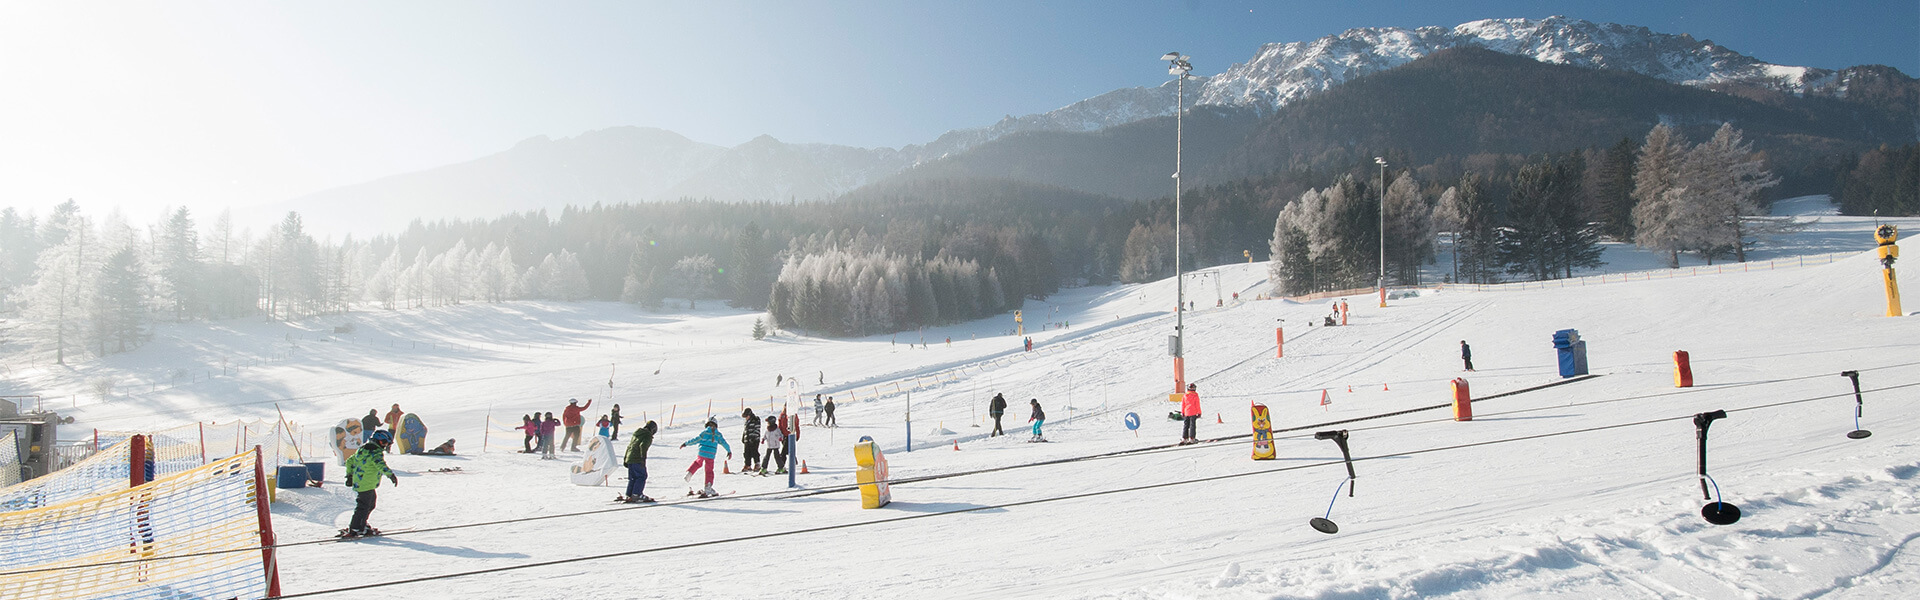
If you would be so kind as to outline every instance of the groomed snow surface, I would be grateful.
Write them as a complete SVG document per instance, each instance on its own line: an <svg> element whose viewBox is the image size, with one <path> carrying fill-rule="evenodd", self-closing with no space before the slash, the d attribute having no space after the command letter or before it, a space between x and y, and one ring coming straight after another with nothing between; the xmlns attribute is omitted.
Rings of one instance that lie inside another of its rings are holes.
<svg viewBox="0 0 1920 600"><path fill-rule="evenodd" d="M278 551L285 592L298 594L475 571L538 566L341 593L423 598L1121 597L1126 598L1897 598L1920 591L1920 392L1920 318L1888 318L1866 220L1824 216L1803 246L1863 252L1817 266L1527 291L1425 291L1378 308L1371 297L1352 297L1349 327L1315 327L1328 302L1247 301L1266 288L1263 263L1217 267L1189 280L1188 372L1203 396L1202 439L1248 434L1250 402L1269 405L1276 429L1278 460L1253 462L1246 438L1126 453L1176 441L1180 424L1168 420L1173 282L1070 290L1024 308L1037 351L1021 353L1009 318L973 323L912 333L841 341L790 334L755 343L747 336L756 315L725 309L648 313L615 303L516 303L332 316L294 324L238 322L160 328L152 345L69 371L17 366L9 386L55 397L48 406L80 419L62 435L276 415L314 427L399 403L429 425L428 445L457 437L461 457L390 456L401 485L380 487L375 527L415 530L358 542L295 545ZM589 421L620 402L630 430L671 402L681 405L652 450L648 491L661 505L613 505L625 475L600 488L568 483L569 460L541 461L535 454L479 450L485 416L515 423L523 412L562 410L568 398L594 399ZM699 419L686 408L709 400L738 457L741 402L764 414L777 375L800 378L802 392L839 398L839 429L804 428L798 451L811 470L790 495L784 478L719 475L720 499L689 501L683 479ZM344 525L354 504L334 465L326 487L281 491L273 522L282 543L322 540ZM1551 335L1572 327L1587 341L1594 379L1478 402L1470 423L1441 408L1326 427L1319 424L1447 403L1456 376L1479 398L1559 381ZM234 375L99 402L81 391L90 379L212 368L221 361L268 360ZM891 506L862 511L855 491L852 444L864 435L882 443L896 479L997 469L894 486ZM1708 473L1745 518L1725 527L1704 522L1692 414L1726 409L1711 429ZM905 398L848 401L848 395L920 376L924 389L911 395L912 452ZM1338 448L1311 435L1318 429L1348 429L1358 477L1348 497ZM1847 439L1856 415L1844 369L1860 370L1867 440ZM1006 437L987 438L986 402L997 391L1010 400ZM1028 398L1044 403L1048 444L1027 443ZM1670 356L1690 351L1696 387L1675 389ZM1333 536L1307 527L1332 501ZM1472 343L1476 373L1461 372L1460 341ZM1285 326L1285 358L1275 358L1274 327ZM1122 425L1128 411L1144 421L1137 434ZM352 338L324 333L352 321Z"/></svg>

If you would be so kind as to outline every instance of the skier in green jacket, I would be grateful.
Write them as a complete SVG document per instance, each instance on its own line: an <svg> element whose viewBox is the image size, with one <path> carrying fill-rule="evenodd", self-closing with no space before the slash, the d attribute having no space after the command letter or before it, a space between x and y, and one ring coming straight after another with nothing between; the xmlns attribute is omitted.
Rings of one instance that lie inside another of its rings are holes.
<svg viewBox="0 0 1920 600"><path fill-rule="evenodd" d="M625 494L617 499L629 503L642 503L655 501L643 493L647 477L647 473L645 461L658 425L653 421L649 421L630 436L630 442L625 457L624 463L628 470L629 480Z"/></svg>
<svg viewBox="0 0 1920 600"><path fill-rule="evenodd" d="M370 440L345 462L346 481L357 493L356 507L348 529L342 530L340 536L346 538L379 535L379 530L370 527L367 521L376 504L376 490L383 475L398 486L397 477L384 461L384 453L392 446L392 435L389 431L381 430L373 433Z"/></svg>

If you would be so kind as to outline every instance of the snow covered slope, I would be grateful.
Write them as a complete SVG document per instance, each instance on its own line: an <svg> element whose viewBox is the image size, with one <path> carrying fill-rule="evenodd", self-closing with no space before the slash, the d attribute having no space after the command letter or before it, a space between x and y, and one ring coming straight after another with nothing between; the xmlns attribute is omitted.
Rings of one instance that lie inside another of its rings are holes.
<svg viewBox="0 0 1920 600"><path fill-rule="evenodd" d="M1021 352L1009 319L855 340L747 339L751 313L646 314L621 305L520 303L416 312L355 314L353 338L320 333L340 321L173 328L143 350L70 371L17 366L8 393L62 394L96 378L168 371L201 361L266 359L236 375L107 400L55 397L49 404L80 419L66 437L90 427L127 428L271 415L275 404L295 421L320 424L397 402L427 421L430 440L458 437L464 457L392 457L402 485L383 487L374 525L415 531L363 542L291 546L279 554L289 594L549 562L541 566L398 585L376 591L420 598L949 597L1503 598L1518 597L1897 598L1920 586L1920 564L1909 543L1920 534L1920 345L1914 320L1886 318L1875 260L1863 252L1820 266L1542 290L1426 292L1377 309L1368 297L1351 298L1352 325L1312 328L1326 304L1249 300L1264 287L1264 263L1222 266L1189 280L1188 373L1203 395L1202 439L1246 435L1253 401L1273 409L1279 459L1253 462L1245 438L1172 448L1179 424L1166 420L1173 282L1068 291L1024 308L1036 351ZM679 403L651 455L649 493L672 503L636 508L608 503L617 489L570 485L566 465L512 452L477 453L484 417L563 408L568 397L620 402L633 425ZM839 429L803 428L801 494L788 494L784 478L720 475L721 499L680 503L690 438L707 402L737 445L739 404L765 408L777 374L840 400ZM320 540L344 523L353 501L335 476L324 489L283 490L273 518L282 541ZM894 486L892 506L862 511L853 492L852 443L864 435L882 443L896 478L951 475ZM1723 498L1746 514L1730 527L1703 522L1692 414L1727 409L1712 429L1709 469ZM1589 345L1594 379L1496 398L1487 397L1559 381L1550 336L1577 327ZM1443 405L1454 377L1467 378L1478 401L1473 422L1453 422ZM1313 431L1348 429L1358 478L1347 497L1339 451ZM1000 391L1011 400L1007 437L986 438L985 400ZM1861 370L1866 440L1847 439L1856 408L1842 369ZM1047 444L1025 443L1029 397L1045 405ZM1697 387L1673 388L1670 354L1690 350ZM1459 341L1472 343L1478 372L1460 371ZM1340 534L1310 530L1306 520L1330 514ZM892 382L917 392L867 401ZM1285 327L1285 358L1275 358L1274 327ZM1127 412L1143 417L1138 433L1122 426Z"/></svg>

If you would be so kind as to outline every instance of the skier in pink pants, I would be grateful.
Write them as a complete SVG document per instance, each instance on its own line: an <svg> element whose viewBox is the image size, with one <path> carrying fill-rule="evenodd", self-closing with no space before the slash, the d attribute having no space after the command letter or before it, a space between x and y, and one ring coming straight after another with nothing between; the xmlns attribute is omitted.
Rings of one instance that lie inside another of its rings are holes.
<svg viewBox="0 0 1920 600"><path fill-rule="evenodd" d="M714 476L713 464L718 447L725 447L727 451L727 459L730 460L732 455L730 446L718 430L717 421L709 420L701 434L695 438L681 444L682 448L696 443L699 445L698 456L688 469L684 479L690 483L695 473L704 465L705 471L705 488L698 493L703 497L710 497L718 495L712 487Z"/></svg>

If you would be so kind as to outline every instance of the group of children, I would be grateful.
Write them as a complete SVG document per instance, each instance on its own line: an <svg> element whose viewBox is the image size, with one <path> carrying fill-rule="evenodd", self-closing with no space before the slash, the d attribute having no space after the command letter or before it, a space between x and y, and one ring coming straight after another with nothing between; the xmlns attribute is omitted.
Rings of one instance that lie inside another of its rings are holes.
<svg viewBox="0 0 1920 600"><path fill-rule="evenodd" d="M521 426L514 428L524 432L522 453L541 453L542 459L556 460L557 445L553 442L555 433L564 427L567 435L560 445L570 445L569 451L578 452L581 438L582 413L593 404L590 398L584 406L576 399L569 399L569 406L561 412L565 418L556 418L553 412L523 414ZM619 404L614 404L610 414L602 414L596 423L599 435L614 440L618 439L621 418Z"/></svg>

